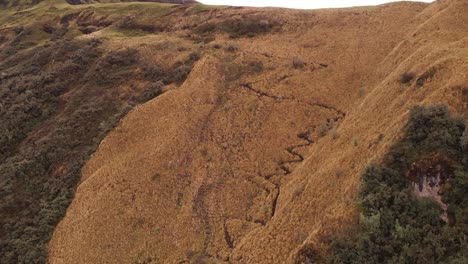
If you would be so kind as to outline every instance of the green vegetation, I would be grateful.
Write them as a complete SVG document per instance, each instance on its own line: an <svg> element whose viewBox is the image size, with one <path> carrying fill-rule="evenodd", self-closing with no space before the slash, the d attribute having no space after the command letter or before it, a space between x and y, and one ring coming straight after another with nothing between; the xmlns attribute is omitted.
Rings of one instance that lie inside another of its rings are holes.
<svg viewBox="0 0 468 264"><path fill-rule="evenodd" d="M94 64L103 53L98 49L100 42L95 40L86 42L76 42L62 41L35 48L30 51L12 56L0 65L0 71L6 73L0 81L0 96L4 103L0 111L0 121L2 125L0 132L0 139L2 148L0 160L0 187L2 195L0 199L1 226L0 259L6 263L45 263L47 243L56 224L64 214L77 184L81 167L95 149L104 136L127 110L123 104L107 95L102 96L94 89L84 83L79 86L75 86L86 76L89 66ZM69 98L63 99L68 92Z"/></svg>
<svg viewBox="0 0 468 264"><path fill-rule="evenodd" d="M165 68L158 65L141 65L139 51L131 48L126 48L107 52L102 49L100 40L65 40L57 39L42 45L33 45L26 48L14 48L17 43L19 47L26 44L21 35L38 29L14 28L8 33L17 37L5 40L3 44L12 49L0 53L0 131L0 226L0 263L46 263L47 244L56 225L64 215L73 196L80 177L81 168L105 136L133 106L150 100L162 93L164 84L183 83L200 53L188 54L186 60ZM119 88L129 84L133 88L132 95Z"/></svg>
<svg viewBox="0 0 468 264"><path fill-rule="evenodd" d="M406 128L406 136L392 147L381 165L374 164L368 167L364 173L360 196L361 214L357 233L350 237L336 239L332 244L331 253L327 261L329 263L468 263L468 247L466 240L468 233L468 200L466 196L468 189L468 165L466 151L466 139L467 127L461 120L451 117L446 107L437 106L428 108L415 107L411 112L410 120ZM414 189L406 176L412 164L428 157L434 167L439 163L440 156L450 161L450 178L443 186L442 196L444 203L448 204L448 223L441 219L443 211L440 205L429 198L417 198L414 194Z"/></svg>

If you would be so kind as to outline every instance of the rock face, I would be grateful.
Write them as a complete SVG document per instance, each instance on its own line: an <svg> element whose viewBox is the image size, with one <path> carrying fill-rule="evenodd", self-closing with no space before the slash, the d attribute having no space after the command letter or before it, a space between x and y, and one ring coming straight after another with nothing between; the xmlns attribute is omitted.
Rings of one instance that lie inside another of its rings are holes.
<svg viewBox="0 0 468 264"><path fill-rule="evenodd" d="M56 229L49 247L49 263L200 263L212 261L231 263L294 263L297 253L306 245L311 246L319 256L327 250L326 238L348 225L356 214L355 200L362 170L370 161L379 159L398 136L407 117L408 109L413 104L447 103L456 112L467 112L467 103L462 95L468 85L466 77L468 70L468 6L466 1L440 1L430 5L418 3L400 3L371 8L307 11L245 8L241 9L218 9L202 13L192 21L179 23L216 22L225 17L243 18L254 15L279 23L282 28L269 34L236 40L235 49L210 49L197 64L182 87L168 92L134 110L102 141L98 150L83 170L81 182L66 216ZM162 34L157 36L135 37L129 45L148 43L170 36ZM214 43L234 45L224 34L214 34ZM417 78L404 84L400 82L400 75L407 72L413 73ZM243 72L246 65L256 71ZM150 57L152 50L147 47L143 49Z"/></svg>
<svg viewBox="0 0 468 264"><path fill-rule="evenodd" d="M453 162L445 157L438 155L433 155L420 160L414 163L411 167L408 173L408 178L412 181L415 195L418 197L429 197L439 203L444 211L442 218L446 221L448 221L447 210L448 206L442 200L442 192L453 180L455 176L454 173Z"/></svg>

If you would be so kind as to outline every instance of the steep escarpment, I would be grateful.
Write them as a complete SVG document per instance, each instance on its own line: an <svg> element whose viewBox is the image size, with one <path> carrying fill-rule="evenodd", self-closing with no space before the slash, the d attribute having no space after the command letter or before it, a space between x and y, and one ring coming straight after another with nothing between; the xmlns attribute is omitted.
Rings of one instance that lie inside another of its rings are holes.
<svg viewBox="0 0 468 264"><path fill-rule="evenodd" d="M31 54L36 46L63 39L98 42L97 54L80 73L91 81L72 85L55 96L67 108L67 97L91 91L90 101L116 102L120 105L130 104L133 109L119 122L120 115L95 138L77 168L85 163L80 175L75 173L67 187L67 199L74 197L65 216L56 228L48 247L48 262L53 263L285 263L323 261L329 252L330 238L348 231L357 224L359 212L357 200L363 170L370 162L379 163L392 145L400 139L410 109L415 105L446 104L455 115L467 115L468 29L467 5L465 1L450 0L427 4L409 2L362 8L311 11L134 3L64 6L44 3L24 12L36 18L39 23L29 24L21 21L21 15L11 15L2 30L7 33L0 43L4 49L0 55L10 60L16 56ZM30 118L36 112L33 106L23 119L32 121L7 148L8 156L21 157L31 142L45 134L55 119L66 118L66 111ZM15 233L7 242L11 260L27 261L20 257L16 238L25 237L34 225L28 222L21 227L9 226L8 232ZM5 66L4 98L15 98L10 91L24 94L14 89L19 66L12 70ZM44 168L46 178L64 174L60 161ZM84 129L100 127L106 116L78 126ZM55 187L39 193L37 201L46 201L43 197L55 197ZM137 56L129 64L114 51ZM47 226L49 231L63 214L62 210ZM53 60L40 69L54 69ZM83 135L73 146L88 142ZM27 102L43 103L37 95ZM9 221L22 213L12 211ZM47 90L49 79L44 78L43 89ZM29 84L32 73L25 73Z"/></svg>

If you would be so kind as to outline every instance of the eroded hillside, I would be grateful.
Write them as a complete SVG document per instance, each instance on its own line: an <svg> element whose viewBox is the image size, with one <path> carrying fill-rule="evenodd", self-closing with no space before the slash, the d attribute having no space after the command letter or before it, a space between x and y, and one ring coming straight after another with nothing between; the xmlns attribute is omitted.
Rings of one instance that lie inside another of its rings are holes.
<svg viewBox="0 0 468 264"><path fill-rule="evenodd" d="M54 93L56 78L43 77L40 86L55 97L48 115L25 109L27 124L13 140L6 138L2 169L13 175L20 160L36 161L31 156L51 130L62 140L52 140L46 152L71 140L76 141L46 163L37 177L43 189L22 209L1 211L9 213L6 245L9 260L28 262L14 239L41 226L48 215L40 214L57 195L56 189L66 188L65 200L43 234L35 234L45 247L51 230L63 215L68 199L73 198L64 218L57 226L48 247L48 261L54 263L301 263L305 251L319 259L327 254L331 237L340 234L356 223L359 212L356 201L363 169L371 162L380 162L391 144L400 139L412 105L447 104L452 112L466 117L468 85L468 2L460 0L445 0L432 4L402 3L362 8L304 11L299 10L188 6L147 3L100 4L71 6L63 3L45 2L21 12L7 12L2 21L2 86L7 110L15 114L13 101L25 94L24 88L11 95L20 75L29 84L38 67L26 73L19 62L36 53L36 49L59 46L90 45L95 50L85 67L55 74L76 76L77 80ZM119 105L75 126L89 132L101 128L90 136L60 130L63 118L73 123L82 115L78 108L91 102L102 106L103 102ZM14 192L30 182L9 176L9 204L21 203L28 194L21 195ZM68 172L66 153L88 144L72 174ZM63 54L39 67L42 72L56 68ZM21 226L12 226L11 222L23 213L29 222ZM61 180L49 190L50 179L69 178L64 185ZM119 118L133 106L137 106L118 123ZM24 17L33 17L34 23L25 22ZM80 178L78 170L86 161ZM35 241L25 240L28 248ZM33 57L31 64L42 61Z"/></svg>

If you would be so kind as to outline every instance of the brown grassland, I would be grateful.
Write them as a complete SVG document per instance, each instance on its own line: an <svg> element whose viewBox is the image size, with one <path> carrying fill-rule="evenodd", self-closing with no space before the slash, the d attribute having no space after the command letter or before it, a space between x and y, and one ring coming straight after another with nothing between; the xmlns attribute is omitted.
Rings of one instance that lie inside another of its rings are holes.
<svg viewBox="0 0 468 264"><path fill-rule="evenodd" d="M357 199L362 171L371 162L379 162L392 144L402 137L402 129L408 119L409 109L414 105L446 104L454 114L468 117L468 2L463 0L440 0L431 4L404 2L371 7L315 10L294 10L271 8L244 8L148 3L103 3L71 6L59 1L45 1L24 10L8 9L0 11L0 74L4 74L0 87L8 87L15 70L25 68L14 60L33 55L44 45L75 47L67 53L99 41L83 68L73 68L62 73L78 76L55 95L49 115L41 114L15 139L17 143L2 148L1 162L30 156L31 147L64 123L79 117L84 104L94 103L89 120L77 121L77 127L86 127L79 137L69 131L64 141L88 142L86 151L71 146L59 156L79 153L82 158L66 187L68 200L73 198L52 221L51 228L61 219L42 250L48 250L48 263L296 263L299 252L307 247L320 257L328 253L330 236L339 235L358 221ZM64 178L70 168L67 159L54 158L44 171L44 177ZM58 57L40 67L42 74L62 63ZM20 213L2 208L2 213L13 219Z"/></svg>

